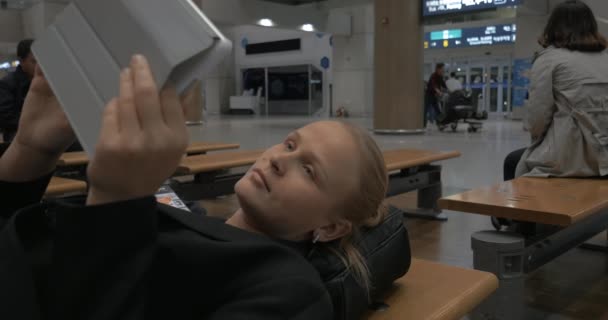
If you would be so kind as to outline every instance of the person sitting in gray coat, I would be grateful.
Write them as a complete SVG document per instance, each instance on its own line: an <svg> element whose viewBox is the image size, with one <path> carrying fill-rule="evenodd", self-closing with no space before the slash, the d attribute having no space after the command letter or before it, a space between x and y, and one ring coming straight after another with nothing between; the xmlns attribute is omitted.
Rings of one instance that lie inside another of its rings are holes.
<svg viewBox="0 0 608 320"><path fill-rule="evenodd" d="M550 177L596 177L608 175L608 62L607 41L598 31L598 26L592 10L580 0L566 0L554 9L543 34L539 41L544 48L534 63L531 74L530 96L525 125L531 135L532 143L528 148L516 151L509 155L505 162L505 181L521 176Z"/></svg>

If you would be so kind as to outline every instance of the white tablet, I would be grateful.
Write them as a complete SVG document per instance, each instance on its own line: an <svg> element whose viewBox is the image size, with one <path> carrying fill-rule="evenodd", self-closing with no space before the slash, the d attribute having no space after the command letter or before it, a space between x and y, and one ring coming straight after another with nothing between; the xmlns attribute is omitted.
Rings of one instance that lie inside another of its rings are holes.
<svg viewBox="0 0 608 320"><path fill-rule="evenodd" d="M87 154L93 156L101 125L103 109L110 100L119 94L119 71L128 66L132 55L138 53L145 55L149 61L159 87L170 81L182 93L194 80L203 80L229 53L233 45L190 0L75 0L59 15L54 23L34 43L32 50L51 87L55 93Z"/></svg>

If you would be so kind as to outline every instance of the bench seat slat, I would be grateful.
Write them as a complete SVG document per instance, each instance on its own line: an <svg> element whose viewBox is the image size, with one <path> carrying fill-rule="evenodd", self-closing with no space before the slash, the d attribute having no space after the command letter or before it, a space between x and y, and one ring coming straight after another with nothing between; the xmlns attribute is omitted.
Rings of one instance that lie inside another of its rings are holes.
<svg viewBox="0 0 608 320"><path fill-rule="evenodd" d="M523 177L514 180L487 187L476 189L439 200L439 205L442 209L514 219L524 221L554 225L565 226L571 225L599 211L608 207L608 180L602 179L581 179L533 178Z"/></svg>
<svg viewBox="0 0 608 320"><path fill-rule="evenodd" d="M59 196L64 194L73 193L83 193L87 191L87 186L86 182L78 180L69 179L58 177L52 177L50 182L45 193L45 197L52 197Z"/></svg>
<svg viewBox="0 0 608 320"><path fill-rule="evenodd" d="M388 172L419 166L450 159L460 157L460 152L454 151L435 151L412 149L400 149L396 150L391 150L383 152Z"/></svg>
<svg viewBox="0 0 608 320"><path fill-rule="evenodd" d="M201 141L197 142L193 142L187 147L186 154L190 155L195 154L199 154L214 151L228 150L240 148L240 144L231 143L213 142L204 142ZM87 154L84 152L69 152L63 154L58 162L58 166L62 167L73 166L79 166L88 164L89 160Z"/></svg>
<svg viewBox="0 0 608 320"><path fill-rule="evenodd" d="M407 320L411 319L422 320L438 320L459 319L469 313L498 288L498 279L493 274L476 270L465 269L417 259L413 259L410 271L403 277L396 282L392 291L387 293L385 303L390 306L388 310L369 313L364 319L371 320L397 320L402 319Z"/></svg>
<svg viewBox="0 0 608 320"><path fill-rule="evenodd" d="M187 157L183 160L178 169L177 174L193 174L214 171L214 170L227 169L252 165L263 152L263 150L254 150L252 151L247 151L225 152L221 153ZM402 149L398 150L391 150L383 152L388 171L400 170L458 157L461 153L454 151L446 152L409 149Z"/></svg>
<svg viewBox="0 0 608 320"><path fill-rule="evenodd" d="M194 156L190 156L183 159L178 167L177 172L179 174L195 174L215 171L219 170L228 169L252 165L260 157L264 151L262 150L251 150L247 151L243 151L225 152Z"/></svg>

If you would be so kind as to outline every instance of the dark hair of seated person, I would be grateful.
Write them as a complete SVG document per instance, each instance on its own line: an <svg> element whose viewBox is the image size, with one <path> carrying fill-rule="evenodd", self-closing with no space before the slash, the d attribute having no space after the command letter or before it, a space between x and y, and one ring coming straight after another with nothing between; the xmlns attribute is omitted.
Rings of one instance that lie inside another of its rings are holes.
<svg viewBox="0 0 608 320"><path fill-rule="evenodd" d="M608 46L607 40L599 33L597 21L590 7L580 0L567 0L555 7L550 17L543 34L539 40L539 44L545 48L552 46L559 48L564 48L572 51L593 52L600 52L605 50Z"/></svg>

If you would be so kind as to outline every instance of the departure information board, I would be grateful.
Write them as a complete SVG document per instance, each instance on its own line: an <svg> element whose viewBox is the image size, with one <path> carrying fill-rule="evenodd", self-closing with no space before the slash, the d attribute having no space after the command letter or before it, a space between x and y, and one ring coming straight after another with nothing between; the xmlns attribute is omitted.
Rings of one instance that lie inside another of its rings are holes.
<svg viewBox="0 0 608 320"><path fill-rule="evenodd" d="M510 6L521 4L524 0L422 0L423 16L429 16L458 13L470 11L485 10L491 9L499 7Z"/></svg>
<svg viewBox="0 0 608 320"><path fill-rule="evenodd" d="M468 47L487 46L503 44L513 44L516 40L516 34L517 28L516 24L506 24L502 25L494 25L482 27L478 27L457 29L440 30L425 33L424 40L424 49L436 49L459 48Z"/></svg>

